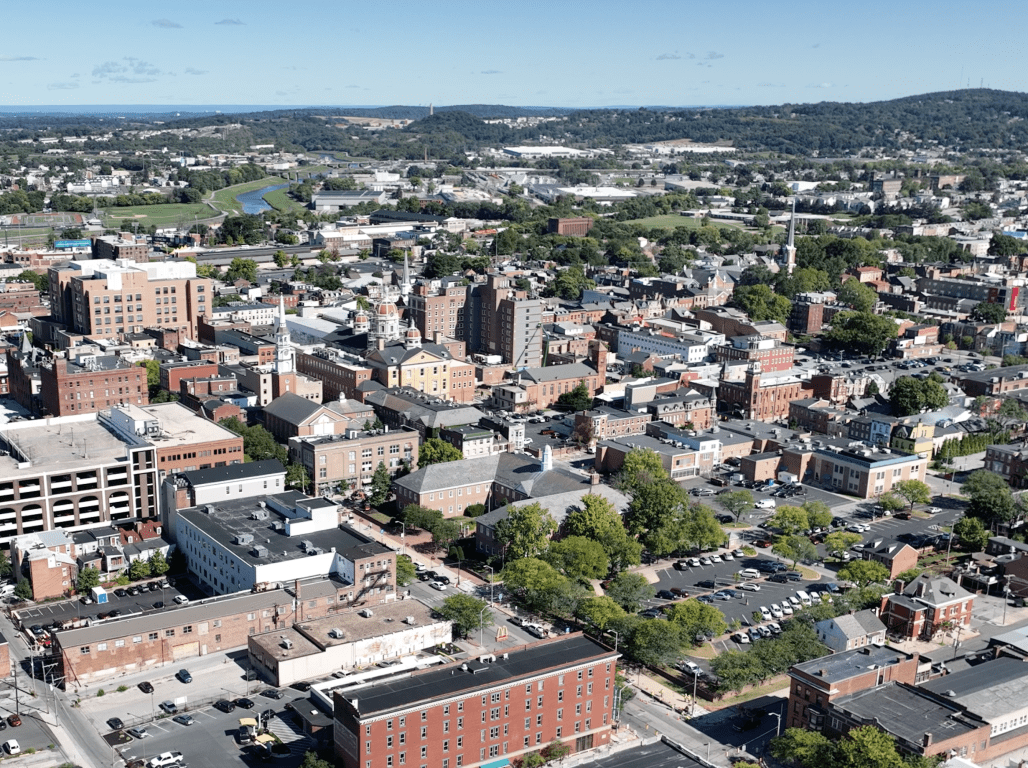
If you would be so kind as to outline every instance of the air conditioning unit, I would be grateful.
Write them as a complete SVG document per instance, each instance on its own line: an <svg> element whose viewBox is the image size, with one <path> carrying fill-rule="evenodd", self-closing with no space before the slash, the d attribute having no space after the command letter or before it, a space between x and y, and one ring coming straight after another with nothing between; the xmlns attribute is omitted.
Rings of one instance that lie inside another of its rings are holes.
<svg viewBox="0 0 1028 768"><path fill-rule="evenodd" d="M373 617L374 613L371 609L364 609L359 612L359 615L365 618L369 618Z"/></svg>
<svg viewBox="0 0 1028 768"><path fill-rule="evenodd" d="M342 639L344 636L344 631L338 628L331 628L328 633L329 637L337 639Z"/></svg>
<svg viewBox="0 0 1028 768"><path fill-rule="evenodd" d="M283 638L281 644L283 648L287 649L291 649L293 646L293 641L287 638Z"/></svg>

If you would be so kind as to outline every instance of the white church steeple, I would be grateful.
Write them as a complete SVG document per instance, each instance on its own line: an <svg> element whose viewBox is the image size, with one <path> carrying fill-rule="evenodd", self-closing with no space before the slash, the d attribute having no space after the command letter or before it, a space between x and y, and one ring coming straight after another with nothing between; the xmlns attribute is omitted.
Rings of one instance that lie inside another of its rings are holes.
<svg viewBox="0 0 1028 768"><path fill-rule="evenodd" d="M284 302L284 297L280 295L280 305L276 331L276 351L275 372L279 374L294 373L294 353L291 343L290 334L287 326Z"/></svg>

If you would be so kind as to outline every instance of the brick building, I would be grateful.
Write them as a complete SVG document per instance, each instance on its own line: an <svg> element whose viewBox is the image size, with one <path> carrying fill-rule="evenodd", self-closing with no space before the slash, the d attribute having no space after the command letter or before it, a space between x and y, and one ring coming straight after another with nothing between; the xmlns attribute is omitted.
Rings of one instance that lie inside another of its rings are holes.
<svg viewBox="0 0 1028 768"><path fill-rule="evenodd" d="M409 308L414 324L424 339L434 339L437 333L452 339L465 339L465 310L468 294L468 287L459 283L459 278L446 278L438 281L420 282L413 287L412 293L408 298Z"/></svg>
<svg viewBox="0 0 1028 768"><path fill-rule="evenodd" d="M391 474L395 474L404 463L411 468L416 467L418 458L419 433L408 427L397 430L384 430L364 431L360 426L360 422L355 422L342 433L337 435L296 437L289 440L289 455L293 462L303 464L311 477L317 484L346 482L357 488L370 484L374 473L380 463L384 464Z"/></svg>
<svg viewBox="0 0 1028 768"><path fill-rule="evenodd" d="M325 400L334 400L342 398L363 402L365 392L359 387L372 379L372 368L355 359L351 361L332 349L319 349L311 353L299 352L296 357L296 367L298 372L323 382L323 396Z"/></svg>
<svg viewBox="0 0 1028 768"><path fill-rule="evenodd" d="M788 673L790 678L788 708L784 727L821 731L827 724L825 719L829 706L836 698L873 687L889 681L897 681L913 684L917 678L919 657L894 648L877 645L866 645L858 649L841 652L791 666Z"/></svg>
<svg viewBox="0 0 1028 768"><path fill-rule="evenodd" d="M1025 488L1028 483L1028 450L1020 446L1014 445L991 445L986 448L984 464L985 469L1002 477L1007 484L1014 488Z"/></svg>
<svg viewBox="0 0 1028 768"><path fill-rule="evenodd" d="M159 366L160 384L161 388L173 393L179 392L182 379L191 379L215 376L218 372L218 363L205 360L177 360L162 362Z"/></svg>
<svg viewBox="0 0 1028 768"><path fill-rule="evenodd" d="M578 632L505 651L501 656L489 655L423 670L403 672L389 678L335 691L334 739L336 758L344 768L387 768L404 765L430 765L446 768L484 766L539 750L556 740L577 753L609 743L613 714L617 654Z"/></svg>
<svg viewBox="0 0 1028 768"><path fill-rule="evenodd" d="M956 377L956 382L969 397L985 396L1001 397L1012 393L1028 389L1028 365L1016 365L975 372L965 373Z"/></svg>
<svg viewBox="0 0 1028 768"><path fill-rule="evenodd" d="M550 234L581 237L587 236L594 223L593 217L574 217L572 218L549 218L547 224L547 232Z"/></svg>
<svg viewBox="0 0 1028 768"><path fill-rule="evenodd" d="M575 424L574 430L576 434L581 430L587 429L586 424L592 428L593 442L621 436L645 434L647 424L653 420L653 413L647 412L625 411L604 406L575 414L574 418Z"/></svg>
<svg viewBox="0 0 1028 768"><path fill-rule="evenodd" d="M928 459L915 455L902 454L885 449L864 446L851 448L848 440L832 439L825 441L825 447L815 448L812 462L813 482L827 489L866 499L873 498L890 491L899 481L916 480L924 482Z"/></svg>
<svg viewBox="0 0 1028 768"><path fill-rule="evenodd" d="M911 546L902 542L893 540L865 546L861 553L862 559L878 563L884 566L889 572L889 578L895 578L900 574L916 567L918 562L918 552Z"/></svg>
<svg viewBox="0 0 1028 768"><path fill-rule="evenodd" d="M142 332L146 327L176 327L191 339L198 339L198 317L206 314L213 300L211 279L196 277L196 264L186 261L137 264L127 260L115 261L96 260L71 262L49 268L51 309L54 319L78 333L100 337L118 336L127 332Z"/></svg>
<svg viewBox="0 0 1028 768"><path fill-rule="evenodd" d="M791 402L810 396L809 384L791 374L763 375L758 362L744 365L727 366L718 385L718 397L724 408L740 417L762 421L773 421L787 417Z"/></svg>
<svg viewBox="0 0 1028 768"><path fill-rule="evenodd" d="M791 370L794 365L795 347L780 344L779 340L757 336L730 337L728 344L713 347L716 361L720 363L731 362L739 362L760 363L762 373L772 373Z"/></svg>
<svg viewBox="0 0 1028 768"><path fill-rule="evenodd" d="M40 394L45 409L51 416L63 416L94 412L120 404L144 405L149 403L149 392L146 369L112 355L80 355L73 360L57 357L40 364Z"/></svg>
<svg viewBox="0 0 1028 768"><path fill-rule="evenodd" d="M895 582L895 592L882 598L881 619L892 633L906 639L921 639L930 640L942 629L970 626L974 596L946 577L934 577L930 574L924 574L903 587L902 582Z"/></svg>
<svg viewBox="0 0 1028 768"><path fill-rule="evenodd" d="M690 425L693 430L708 430L714 422L716 412L716 403L714 398L692 389L679 388L670 393L658 395L645 406L655 420L678 426Z"/></svg>
<svg viewBox="0 0 1028 768"><path fill-rule="evenodd" d="M278 397L265 407L263 413L264 426L280 441L284 443L295 437L325 436L342 434L349 428L361 428L366 421L375 419L374 410L370 407L354 401L338 401L322 404L293 393L287 393Z"/></svg>
<svg viewBox="0 0 1028 768"><path fill-rule="evenodd" d="M663 466L674 480L700 476L709 476L715 466L722 462L719 437L711 434L693 436L677 433L672 440L668 437L659 438L648 435L629 436L601 441L597 444L594 467L597 471L611 474L620 470L628 454L640 448L654 451L660 458Z"/></svg>
<svg viewBox="0 0 1028 768"><path fill-rule="evenodd" d="M505 438L498 438L497 434L490 428L477 426L465 425L440 430L439 438L460 450L463 455L464 459L476 458L493 455L502 451L509 444Z"/></svg>

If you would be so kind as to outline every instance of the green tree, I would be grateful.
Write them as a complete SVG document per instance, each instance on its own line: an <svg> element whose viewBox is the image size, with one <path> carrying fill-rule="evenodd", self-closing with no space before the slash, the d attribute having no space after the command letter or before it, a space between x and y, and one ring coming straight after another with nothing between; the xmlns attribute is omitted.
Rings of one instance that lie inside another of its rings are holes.
<svg viewBox="0 0 1028 768"><path fill-rule="evenodd" d="M497 522L495 529L495 539L504 550L506 559L511 560L521 558L533 557L546 550L551 535L555 532L557 527L552 517L536 502L510 507L506 518Z"/></svg>
<svg viewBox="0 0 1028 768"><path fill-rule="evenodd" d="M953 533L958 539L963 548L968 551L979 551L984 550L990 537L990 533L984 526L982 520L976 517L966 516L957 521L953 528Z"/></svg>
<svg viewBox="0 0 1028 768"><path fill-rule="evenodd" d="M1001 323L1006 319L1007 313L1002 304L989 302L981 302L976 305L972 311L972 318L984 322L992 324L997 324Z"/></svg>
<svg viewBox="0 0 1028 768"><path fill-rule="evenodd" d="M443 618L452 622L455 635L466 638L472 632L492 626L494 618L485 601L473 597L465 594L455 594L446 598L436 610Z"/></svg>
<svg viewBox="0 0 1028 768"><path fill-rule="evenodd" d="M796 728L788 728L781 736L774 739L770 742L769 749L773 757L783 763L801 768L812 768L823 765L830 765L834 762L831 756L834 749L833 743L825 736L819 732Z"/></svg>
<svg viewBox="0 0 1028 768"><path fill-rule="evenodd" d="M580 536L569 536L551 543L543 557L559 572L572 579L580 580L599 579L608 573L609 561L605 551L599 542Z"/></svg>
<svg viewBox="0 0 1028 768"><path fill-rule="evenodd" d="M752 508L754 503L753 497L750 491L746 490L739 490L722 494L717 497L717 502L725 509L735 517L738 523L743 513Z"/></svg>
<svg viewBox="0 0 1028 768"><path fill-rule="evenodd" d="M798 561L812 561L817 559L817 549L809 539L801 535L792 535L779 538L773 546L772 551L790 560L794 569Z"/></svg>
<svg viewBox="0 0 1028 768"><path fill-rule="evenodd" d="M786 324L791 312L792 302L784 296L777 295L770 286L763 284L758 284L747 286L737 286L732 295L731 304L745 312L753 322L771 320Z"/></svg>
<svg viewBox="0 0 1028 768"><path fill-rule="evenodd" d="M897 326L891 318L876 315L866 312L841 312L833 318L831 330L823 335L824 340L833 348L853 350L873 356L880 355L889 344L897 335Z"/></svg>
<svg viewBox="0 0 1028 768"><path fill-rule="evenodd" d="M149 571L152 577L162 576L167 573L169 569L169 565L162 551L158 550L154 550L148 559Z"/></svg>
<svg viewBox="0 0 1028 768"><path fill-rule="evenodd" d="M7 553L1 550L0 551L0 578L9 578L13 572L13 567L10 559Z"/></svg>
<svg viewBox="0 0 1028 768"><path fill-rule="evenodd" d="M969 499L966 514L980 519L986 527L991 527L994 523L1011 521L1015 513L1015 504L1010 488L1000 475L984 470L978 470L970 474L959 492Z"/></svg>
<svg viewBox="0 0 1028 768"><path fill-rule="evenodd" d="M908 504L908 509L912 510L915 504L927 504L931 502L932 498L932 493L930 487L925 483L915 479L896 482L892 488L893 492L906 500Z"/></svg>
<svg viewBox="0 0 1028 768"><path fill-rule="evenodd" d="M845 282L837 292L837 298L840 303L847 305L858 312L872 312L878 300L878 293L871 287L854 278Z"/></svg>
<svg viewBox="0 0 1028 768"><path fill-rule="evenodd" d="M825 538L825 548L827 552L845 552L851 547L862 541L862 537L856 533L840 531L828 534Z"/></svg>
<svg viewBox="0 0 1028 768"><path fill-rule="evenodd" d="M251 283L255 283L257 278L257 262L251 259L237 257L232 260L226 272L226 281L231 282L242 279L246 280Z"/></svg>
<svg viewBox="0 0 1028 768"><path fill-rule="evenodd" d="M156 360L144 360L139 363L140 366L145 368L147 372L147 381L148 387L152 389L160 387L160 363Z"/></svg>
<svg viewBox="0 0 1028 768"><path fill-rule="evenodd" d="M780 530L784 536L790 536L799 532L810 528L806 511L802 508L790 506L777 507L775 514L767 521L768 525Z"/></svg>
<svg viewBox="0 0 1028 768"><path fill-rule="evenodd" d="M557 404L571 411L581 411L588 410L592 405L593 398L585 381L581 381L574 389L561 395L557 400Z"/></svg>
<svg viewBox="0 0 1028 768"><path fill-rule="evenodd" d="M563 270L559 270L556 277L551 283L547 291L548 295L559 297L568 300L577 300L581 298L584 289L595 288L595 282L587 278L582 267L578 265L574 265Z"/></svg>
<svg viewBox="0 0 1028 768"><path fill-rule="evenodd" d="M706 633L717 637L727 632L727 626L724 615L717 607L694 600L687 600L674 603L667 613L669 621L681 628L683 637L690 642Z"/></svg>
<svg viewBox="0 0 1028 768"><path fill-rule="evenodd" d="M291 463L286 467L286 483L287 487L304 492L311 484L311 479L307 469L303 464Z"/></svg>
<svg viewBox="0 0 1028 768"><path fill-rule="evenodd" d="M429 532L445 518L441 511L427 508L416 505L409 505L402 510L400 516L402 521L407 528L419 528Z"/></svg>
<svg viewBox="0 0 1028 768"><path fill-rule="evenodd" d="M433 436L433 438L428 438L418 449L418 461L419 469L435 464L456 461L460 461L464 459L463 453L451 444Z"/></svg>
<svg viewBox="0 0 1028 768"><path fill-rule="evenodd" d="M685 639L680 626L671 622L658 619L648 619L638 622L627 643L629 655L640 663L651 666L669 665L679 658Z"/></svg>
<svg viewBox="0 0 1028 768"><path fill-rule="evenodd" d="M141 580L147 578L151 575L148 562L147 560L137 559L131 562L128 572L129 578L133 580Z"/></svg>
<svg viewBox="0 0 1028 768"><path fill-rule="evenodd" d="M588 494L582 498L581 507L572 510L565 520L564 528L567 535L576 536L584 536L600 543L608 556L612 568L618 570L641 563L642 545L629 537L620 514L610 501L601 495Z"/></svg>
<svg viewBox="0 0 1028 768"><path fill-rule="evenodd" d="M636 488L625 516L625 526L631 534L647 534L655 531L679 517L688 500L682 488L667 478L653 480Z"/></svg>
<svg viewBox="0 0 1028 768"><path fill-rule="evenodd" d="M450 546L463 536L463 526L459 518L444 518L436 523L430 530L433 543L445 550L449 550Z"/></svg>
<svg viewBox="0 0 1028 768"><path fill-rule="evenodd" d="M397 573L396 580L398 586L408 586L416 577L416 570L412 560L408 555L399 555L397 558Z"/></svg>
<svg viewBox="0 0 1028 768"><path fill-rule="evenodd" d="M504 584L508 588L527 592L532 591L537 592L549 589L567 579L560 574L548 563L540 559L531 557L525 557L507 563L500 574Z"/></svg>
<svg viewBox="0 0 1028 768"><path fill-rule="evenodd" d="M14 596L23 600L27 600L31 599L33 595L33 591L31 583L29 579L26 578L19 580L15 586Z"/></svg>
<svg viewBox="0 0 1028 768"><path fill-rule="evenodd" d="M280 268L285 268L289 263L289 256L284 250L277 250L273 255L273 259L276 266Z"/></svg>
<svg viewBox="0 0 1028 768"><path fill-rule="evenodd" d="M949 399L943 386L932 378L920 379L904 376L895 380L890 389L889 396L893 414L900 417L919 414L925 411L937 410L946 407L949 403Z"/></svg>
<svg viewBox="0 0 1028 768"><path fill-rule="evenodd" d="M547 745L541 753L548 763L561 760L571 753L571 748L558 740L554 740Z"/></svg>
<svg viewBox="0 0 1028 768"><path fill-rule="evenodd" d="M831 509L825 502L817 500L812 500L804 503L802 508L807 513L807 518L808 526L812 528L820 528L827 527L831 524L832 516Z"/></svg>
<svg viewBox="0 0 1028 768"><path fill-rule="evenodd" d="M655 594L655 589L641 573L622 572L612 579L606 589L607 595L626 611L633 613L637 612L645 600L652 598Z"/></svg>
<svg viewBox="0 0 1028 768"><path fill-rule="evenodd" d="M834 752L834 764L840 768L903 768L903 759L897 751L895 737L874 726L863 726L850 730L838 743Z"/></svg>
<svg viewBox="0 0 1028 768"><path fill-rule="evenodd" d="M902 509L906 506L906 501L891 491L881 495L878 500L879 506L892 513Z"/></svg>
<svg viewBox="0 0 1028 768"><path fill-rule="evenodd" d="M579 605L578 616L584 620L594 625L601 631L613 622L624 617L626 613L624 609L614 601L610 596L595 596L584 599Z"/></svg>
<svg viewBox="0 0 1028 768"><path fill-rule="evenodd" d="M670 478L663 466L662 461L657 453L649 449L634 449L626 455L616 483L620 490L629 494L634 494L637 490L658 480Z"/></svg>
<svg viewBox="0 0 1028 768"><path fill-rule="evenodd" d="M890 572L885 566L878 562L866 560L855 560L841 567L838 572L839 577L852 582L861 587L865 587L873 583L884 583L890 578Z"/></svg>
<svg viewBox="0 0 1028 768"><path fill-rule="evenodd" d="M760 660L753 654L739 651L729 651L718 654L711 662L711 670L718 677L720 688L740 693L746 686L758 683L765 675L764 667Z"/></svg>
<svg viewBox="0 0 1028 768"><path fill-rule="evenodd" d="M369 490L369 498L372 505L376 507L384 503L387 499L391 489L391 477L384 463L380 461L372 477L372 481Z"/></svg>
<svg viewBox="0 0 1028 768"><path fill-rule="evenodd" d="M97 568L90 566L80 570L76 582L76 591L81 594L87 593L94 588L100 585L100 575Z"/></svg>
<svg viewBox="0 0 1028 768"><path fill-rule="evenodd" d="M320 759L315 751L306 751L300 768L333 768L333 764L326 760Z"/></svg>

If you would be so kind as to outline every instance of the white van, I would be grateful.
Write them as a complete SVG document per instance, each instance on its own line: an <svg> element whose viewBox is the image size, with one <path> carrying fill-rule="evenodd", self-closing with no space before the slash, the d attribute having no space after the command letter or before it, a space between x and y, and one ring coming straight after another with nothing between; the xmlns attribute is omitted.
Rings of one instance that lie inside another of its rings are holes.
<svg viewBox="0 0 1028 768"><path fill-rule="evenodd" d="M797 591L796 596L804 606L811 606L812 602L810 595L804 591Z"/></svg>
<svg viewBox="0 0 1028 768"><path fill-rule="evenodd" d="M746 568L739 571L740 578L747 579L753 579L760 578L760 572L755 569L751 568Z"/></svg>
<svg viewBox="0 0 1028 768"><path fill-rule="evenodd" d="M8 597L14 594L16 589L16 585L12 583L0 585L0 597Z"/></svg>

